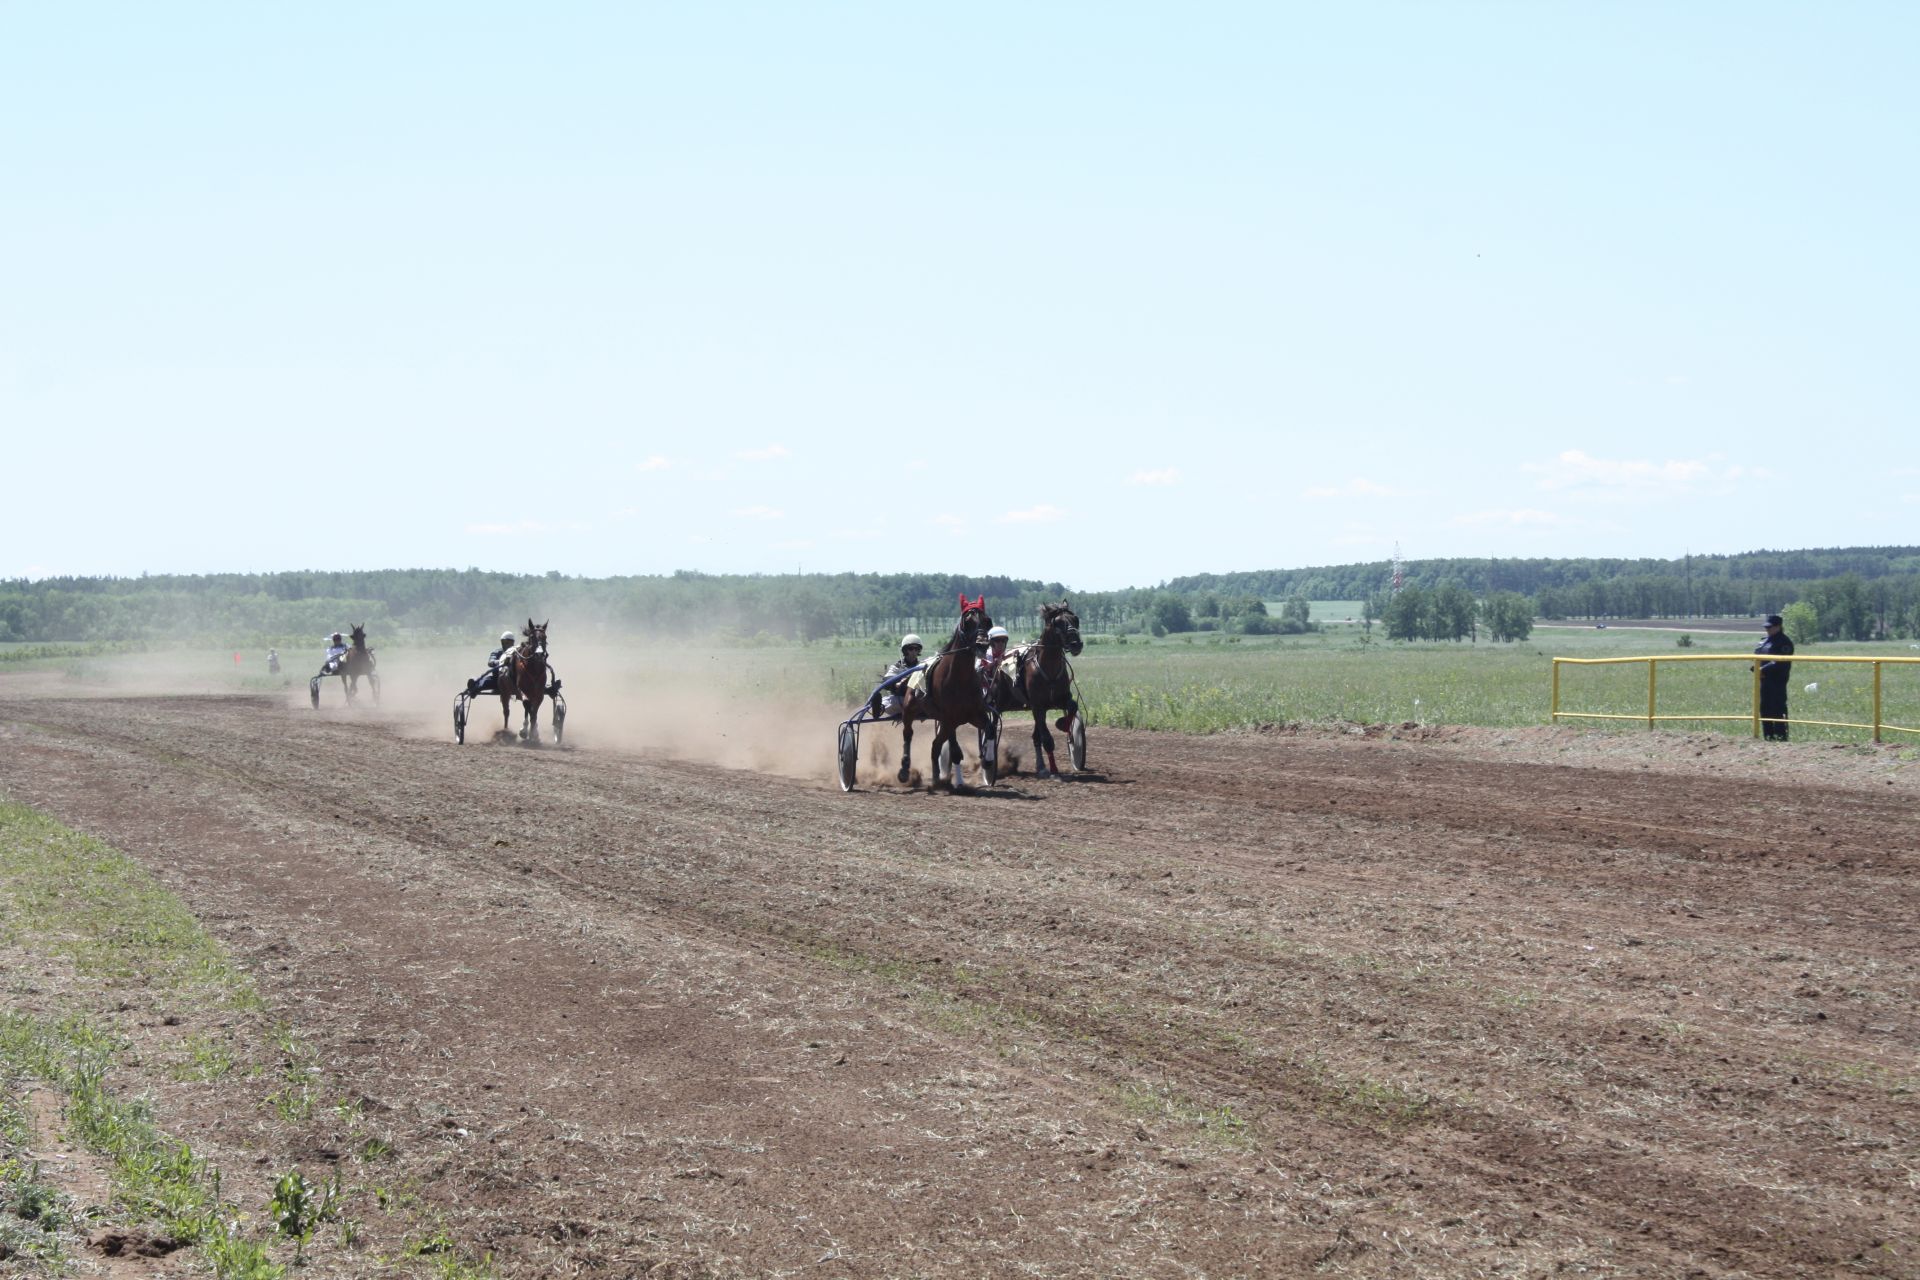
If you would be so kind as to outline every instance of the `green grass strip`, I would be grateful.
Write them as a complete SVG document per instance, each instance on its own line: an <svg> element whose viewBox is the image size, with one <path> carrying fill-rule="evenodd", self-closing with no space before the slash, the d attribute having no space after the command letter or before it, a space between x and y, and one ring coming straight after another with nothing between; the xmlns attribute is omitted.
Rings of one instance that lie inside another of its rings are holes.
<svg viewBox="0 0 1920 1280"><path fill-rule="evenodd" d="M64 958L83 976L116 979L141 978L162 988L197 991L227 1009L258 1009L261 1003L248 979L173 895L129 857L26 806L0 801L0 943L30 946L34 951Z"/></svg>

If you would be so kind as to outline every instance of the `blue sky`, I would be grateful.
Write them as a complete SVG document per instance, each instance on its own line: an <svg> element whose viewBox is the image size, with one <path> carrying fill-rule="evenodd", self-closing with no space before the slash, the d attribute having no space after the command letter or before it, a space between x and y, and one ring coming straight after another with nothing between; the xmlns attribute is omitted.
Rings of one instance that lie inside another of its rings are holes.
<svg viewBox="0 0 1920 1280"><path fill-rule="evenodd" d="M1426 556L1637 555L1920 540L1920 450L1915 444L1920 9L1902 4L849 5L53 5L0 2L0 429L9 483L0 514L0 576L465 565L570 574L917 570L1014 574L1102 590L1196 572Z"/></svg>

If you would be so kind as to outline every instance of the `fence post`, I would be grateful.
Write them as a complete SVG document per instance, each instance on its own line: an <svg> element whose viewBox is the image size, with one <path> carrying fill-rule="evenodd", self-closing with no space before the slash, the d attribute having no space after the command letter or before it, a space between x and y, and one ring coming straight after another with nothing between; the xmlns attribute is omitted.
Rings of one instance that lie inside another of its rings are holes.
<svg viewBox="0 0 1920 1280"><path fill-rule="evenodd" d="M1647 721L1649 729L1655 726L1656 706L1656 683L1657 663L1658 659L1648 657L1648 698Z"/></svg>
<svg viewBox="0 0 1920 1280"><path fill-rule="evenodd" d="M1876 660L1873 665L1873 742L1879 745L1882 741L1882 663Z"/></svg>
<svg viewBox="0 0 1920 1280"><path fill-rule="evenodd" d="M1760 711L1760 690L1761 686L1760 663L1756 660L1750 664L1752 675L1752 734L1755 739L1762 737Z"/></svg>
<svg viewBox="0 0 1920 1280"><path fill-rule="evenodd" d="M1561 660L1556 656L1552 661L1550 708L1551 714L1549 723L1557 723L1559 713Z"/></svg>

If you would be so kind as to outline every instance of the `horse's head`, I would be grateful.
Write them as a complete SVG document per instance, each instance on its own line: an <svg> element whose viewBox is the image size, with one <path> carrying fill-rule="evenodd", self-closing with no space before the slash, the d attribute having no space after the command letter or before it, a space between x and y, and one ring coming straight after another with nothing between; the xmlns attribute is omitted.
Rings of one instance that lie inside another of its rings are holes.
<svg viewBox="0 0 1920 1280"><path fill-rule="evenodd" d="M355 623L350 630L351 645L354 649L363 650L367 649L364 624Z"/></svg>
<svg viewBox="0 0 1920 1280"><path fill-rule="evenodd" d="M522 648L530 654L538 653L544 657L547 652L547 634L548 622L534 623L530 617L523 633L524 638Z"/></svg>
<svg viewBox="0 0 1920 1280"><path fill-rule="evenodd" d="M1058 605L1042 604L1042 622L1043 638L1054 639L1072 655L1078 656L1082 653L1083 647L1078 616L1064 600Z"/></svg>
<svg viewBox="0 0 1920 1280"><path fill-rule="evenodd" d="M959 623L948 649L970 648L992 625L992 620L985 610L985 595L971 600L960 592L959 599L961 613Z"/></svg>

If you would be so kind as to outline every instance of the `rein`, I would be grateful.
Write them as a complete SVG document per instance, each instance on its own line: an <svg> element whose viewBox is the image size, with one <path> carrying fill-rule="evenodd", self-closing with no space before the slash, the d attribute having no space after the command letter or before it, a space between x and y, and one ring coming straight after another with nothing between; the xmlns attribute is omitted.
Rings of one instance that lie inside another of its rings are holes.
<svg viewBox="0 0 1920 1280"><path fill-rule="evenodd" d="M1074 674L1068 652L1068 643L1064 631L1056 621L1045 628L1034 647L1036 651L1032 666L1032 674L1028 678L1030 691L1032 681L1035 676L1045 681L1049 695L1057 691L1070 697L1074 681ZM1057 654L1060 664L1059 674L1051 673L1046 669L1049 657Z"/></svg>

